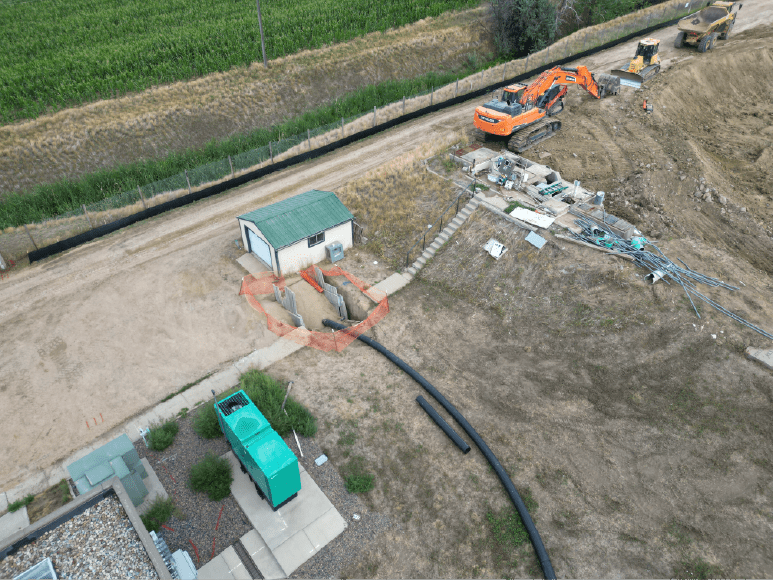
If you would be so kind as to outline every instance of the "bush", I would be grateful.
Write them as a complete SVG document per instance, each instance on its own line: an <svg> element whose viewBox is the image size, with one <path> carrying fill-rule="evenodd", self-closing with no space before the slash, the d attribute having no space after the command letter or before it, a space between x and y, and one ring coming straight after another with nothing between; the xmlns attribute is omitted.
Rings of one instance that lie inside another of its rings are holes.
<svg viewBox="0 0 773 580"><path fill-rule="evenodd" d="M269 422L272 428L281 436L285 436L294 428L298 434L307 437L315 436L317 429L316 418L302 405L289 396L286 402L285 407L286 414L280 409L285 396L286 388L273 378L257 370L252 370L240 376L240 386Z"/></svg>
<svg viewBox="0 0 773 580"><path fill-rule="evenodd" d="M179 429L179 425L175 420L170 420L160 426L155 426L150 429L148 436L148 444L149 448L158 451L162 451L167 448L172 444Z"/></svg>
<svg viewBox="0 0 773 580"><path fill-rule="evenodd" d="M198 411L193 421L193 429L197 434L206 439L211 439L219 437L223 435L213 403L208 402Z"/></svg>
<svg viewBox="0 0 773 580"><path fill-rule="evenodd" d="M374 488L374 476L365 470L365 459L361 456L355 456L346 464L341 468L341 474L344 478L347 491L351 493L366 493L370 491Z"/></svg>
<svg viewBox="0 0 773 580"><path fill-rule="evenodd" d="M492 4L493 18L493 27L494 41L501 56L521 57L544 48L551 44L555 38L556 16L556 9L551 0L499 0Z"/></svg>
<svg viewBox="0 0 773 580"><path fill-rule="evenodd" d="M141 519L146 529L155 532L159 531L161 527L177 510L171 498L163 498L159 496L152 502L150 507L146 514L142 515Z"/></svg>
<svg viewBox="0 0 773 580"><path fill-rule="evenodd" d="M230 495L230 488L233 478L231 465L227 459L220 457L208 452L203 460L191 467L189 483L192 490L207 493L211 501L219 501Z"/></svg>
<svg viewBox="0 0 773 580"><path fill-rule="evenodd" d="M30 494L20 500L18 500L9 504L8 509L9 512L14 512L20 509L25 506L29 505L34 499L34 495Z"/></svg>

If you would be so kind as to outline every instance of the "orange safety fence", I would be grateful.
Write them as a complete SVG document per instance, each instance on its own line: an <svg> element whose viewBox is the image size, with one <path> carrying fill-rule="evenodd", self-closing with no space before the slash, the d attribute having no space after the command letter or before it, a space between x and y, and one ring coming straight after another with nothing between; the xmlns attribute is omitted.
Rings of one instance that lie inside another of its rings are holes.
<svg viewBox="0 0 773 580"><path fill-rule="evenodd" d="M319 332L293 326L276 319L265 311L256 295L273 295L273 285L282 290L285 286L285 279L268 272L258 276L248 275L243 278L239 295L244 295L251 306L266 316L268 329L281 337L287 338L299 344L312 347L327 352L333 351L340 352L360 336L378 323L389 311L388 301L386 293L362 281L336 265L329 270L321 270L325 276L344 276L367 296L378 304L366 319L351 327L333 332ZM314 279L313 265L304 272L304 279Z"/></svg>

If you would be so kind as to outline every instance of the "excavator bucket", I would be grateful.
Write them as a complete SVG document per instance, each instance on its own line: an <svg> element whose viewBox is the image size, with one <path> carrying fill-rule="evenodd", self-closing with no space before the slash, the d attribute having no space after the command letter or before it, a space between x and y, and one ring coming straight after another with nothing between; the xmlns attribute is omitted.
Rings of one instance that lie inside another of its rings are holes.
<svg viewBox="0 0 773 580"><path fill-rule="evenodd" d="M641 74L629 72L630 71L619 69L611 70L611 74L620 78L620 84L624 86L628 86L634 88L640 88L643 83L645 79L643 78Z"/></svg>

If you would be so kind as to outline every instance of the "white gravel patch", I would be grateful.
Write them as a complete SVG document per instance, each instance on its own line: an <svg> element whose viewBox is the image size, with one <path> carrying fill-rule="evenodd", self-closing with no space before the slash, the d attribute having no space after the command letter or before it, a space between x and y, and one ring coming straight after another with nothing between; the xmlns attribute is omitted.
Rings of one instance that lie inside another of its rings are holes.
<svg viewBox="0 0 773 580"><path fill-rule="evenodd" d="M45 534L37 540L21 548L14 554L0 562L0 578L11 578L21 573L45 558L50 557L59 578L101 578L105 579L146 578L159 578L147 553L117 497L112 494L85 511Z"/></svg>

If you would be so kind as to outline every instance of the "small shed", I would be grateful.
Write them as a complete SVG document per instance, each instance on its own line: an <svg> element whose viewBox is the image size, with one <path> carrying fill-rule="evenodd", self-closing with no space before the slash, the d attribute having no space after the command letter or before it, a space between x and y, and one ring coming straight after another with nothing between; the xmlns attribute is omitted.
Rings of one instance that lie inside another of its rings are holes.
<svg viewBox="0 0 773 580"><path fill-rule="evenodd" d="M353 223L354 217L333 192L312 190L237 217L244 247L253 254L278 276L294 273L326 259L326 246L338 243L343 250L353 246Z"/></svg>

